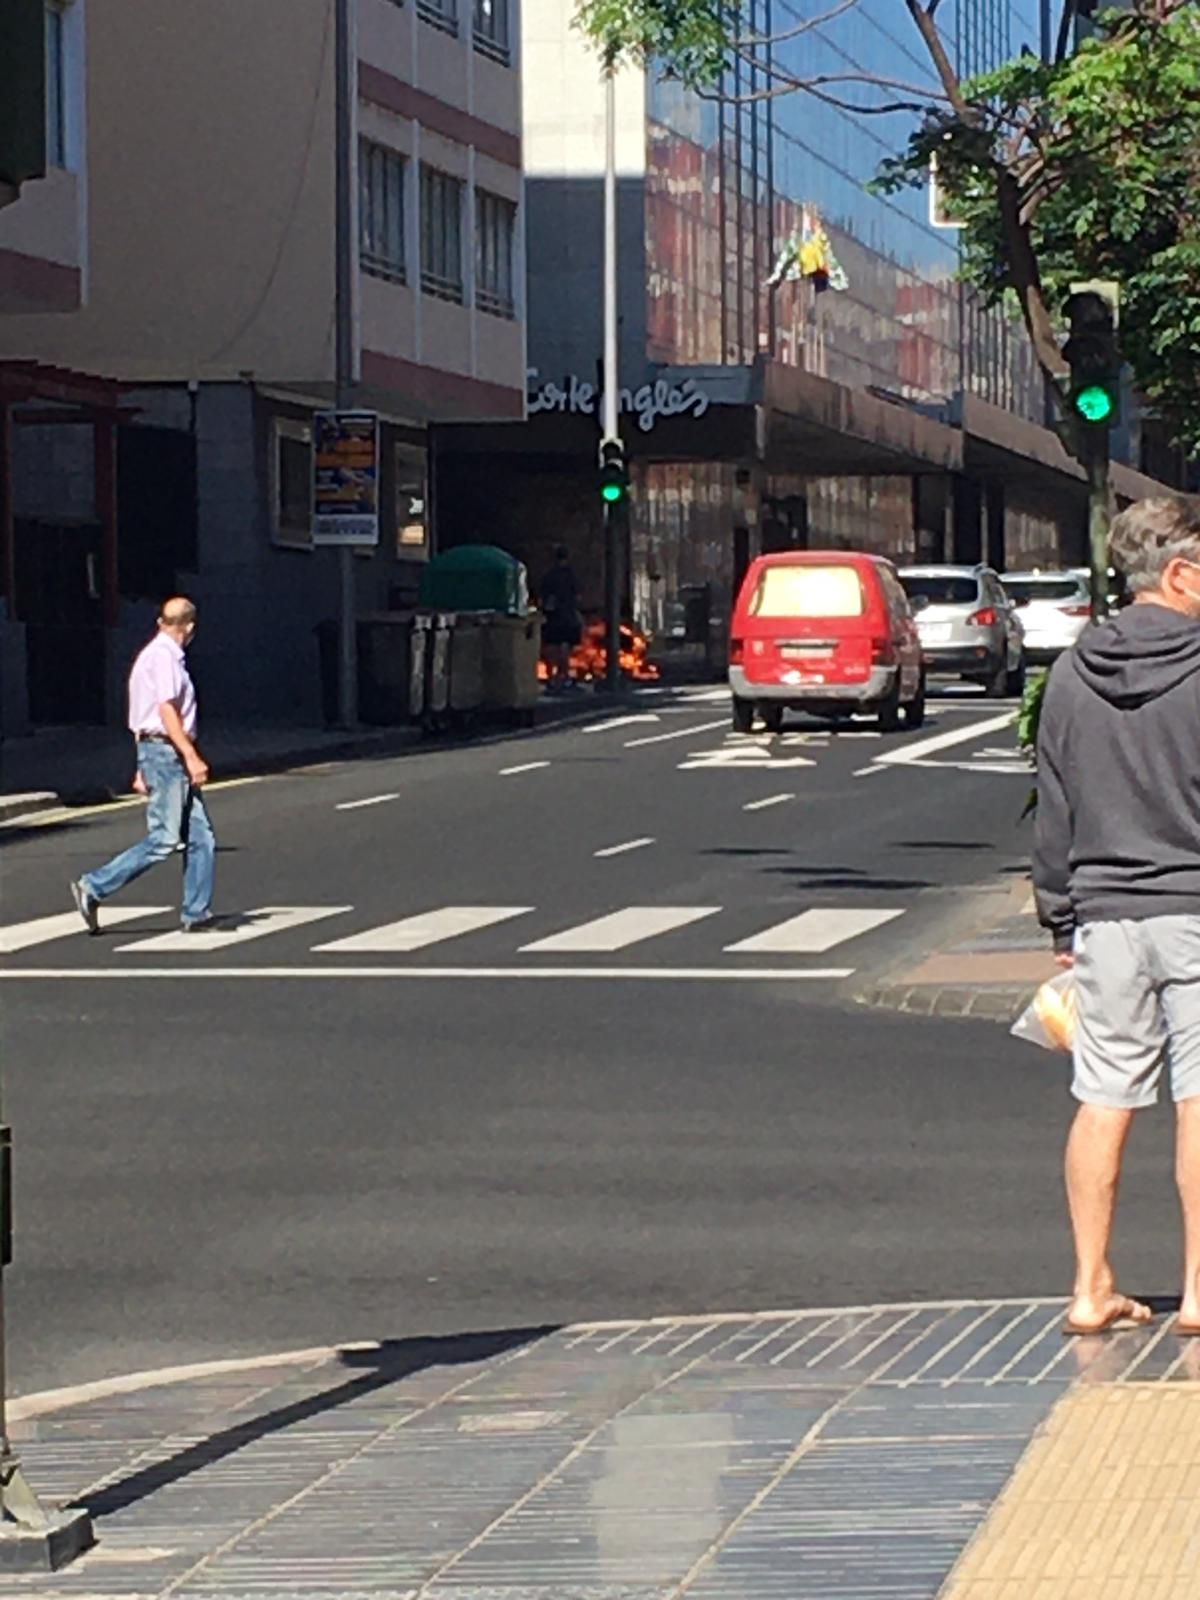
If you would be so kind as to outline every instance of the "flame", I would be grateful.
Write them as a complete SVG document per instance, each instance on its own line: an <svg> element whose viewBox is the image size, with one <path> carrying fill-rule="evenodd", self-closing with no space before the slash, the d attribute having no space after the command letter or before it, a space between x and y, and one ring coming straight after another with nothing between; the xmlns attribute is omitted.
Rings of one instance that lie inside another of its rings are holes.
<svg viewBox="0 0 1200 1600"><path fill-rule="evenodd" d="M607 665L606 626L602 620L589 624L585 629L580 643L571 654L569 668L571 677L579 681L591 681L605 678ZM621 673L639 682L658 682L661 676L659 667L648 659L649 642L645 634L623 622L620 628L621 649L618 655ZM548 681L549 673L546 662L538 660L538 677L541 682Z"/></svg>

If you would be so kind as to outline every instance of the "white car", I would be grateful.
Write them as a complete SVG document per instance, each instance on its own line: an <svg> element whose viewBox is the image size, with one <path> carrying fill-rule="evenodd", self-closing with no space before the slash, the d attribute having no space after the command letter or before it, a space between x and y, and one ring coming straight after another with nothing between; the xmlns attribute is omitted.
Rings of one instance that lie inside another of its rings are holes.
<svg viewBox="0 0 1200 1600"><path fill-rule="evenodd" d="M1018 611L1024 630L1027 656L1031 661L1047 662L1073 647L1092 619L1090 576L1086 569L1040 570L1004 573L1001 580Z"/></svg>

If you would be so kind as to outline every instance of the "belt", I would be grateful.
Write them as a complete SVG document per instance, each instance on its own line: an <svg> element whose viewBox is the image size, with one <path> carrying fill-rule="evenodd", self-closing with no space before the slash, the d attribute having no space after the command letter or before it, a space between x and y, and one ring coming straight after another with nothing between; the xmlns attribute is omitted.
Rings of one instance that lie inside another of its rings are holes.
<svg viewBox="0 0 1200 1600"><path fill-rule="evenodd" d="M138 732L135 736L137 742L155 742L169 744L173 743L165 733L151 732Z"/></svg>

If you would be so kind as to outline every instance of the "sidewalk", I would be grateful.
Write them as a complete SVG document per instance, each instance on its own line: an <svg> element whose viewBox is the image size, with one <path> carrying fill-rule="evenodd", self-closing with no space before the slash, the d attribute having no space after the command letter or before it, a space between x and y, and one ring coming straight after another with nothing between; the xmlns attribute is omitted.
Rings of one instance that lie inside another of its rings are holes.
<svg viewBox="0 0 1200 1600"><path fill-rule="evenodd" d="M1199 1561L1200 1341L1178 1340L1164 1315L1148 1330L1079 1341L1061 1337L1062 1302L995 1301L855 1308L480 1333L306 1352L271 1366L237 1363L187 1381L13 1402L12 1434L37 1492L89 1507L99 1543L61 1573L0 1580L0 1596L205 1600L735 1600L1101 1600L1150 1591L1160 1600L1190 1598Z"/></svg>
<svg viewBox="0 0 1200 1600"><path fill-rule="evenodd" d="M858 994L861 1004L923 1014L982 1017L1011 1023L1041 983L1056 973L1048 937L1038 924L1029 880L1023 876L1011 881L978 887L948 925L939 948L890 970Z"/></svg>
<svg viewBox="0 0 1200 1600"><path fill-rule="evenodd" d="M134 764L132 740L123 728L65 727L40 730L29 736L0 742L0 822L64 805L94 804L128 794ZM412 725L358 729L351 733L336 729L206 721L201 731L203 749L217 779L271 772L315 762L388 757L413 749L434 749L462 741L467 735L440 740L424 737L420 728ZM536 727L547 727L586 716L625 699L589 689L572 698L543 700L536 709ZM476 739L511 738L529 731L481 723Z"/></svg>

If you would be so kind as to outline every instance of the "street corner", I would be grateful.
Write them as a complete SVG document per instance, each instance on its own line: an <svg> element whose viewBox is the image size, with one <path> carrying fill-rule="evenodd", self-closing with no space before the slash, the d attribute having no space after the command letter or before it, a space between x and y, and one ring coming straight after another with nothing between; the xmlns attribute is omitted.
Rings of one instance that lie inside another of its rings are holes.
<svg viewBox="0 0 1200 1600"><path fill-rule="evenodd" d="M1125 1492L1105 1464L1129 1445L1143 1532L1155 1536L1150 1501L1169 1501L1172 1520L1166 1555L1182 1573L1183 1529L1199 1519L1178 1466L1200 1462L1200 1353L1162 1314L1152 1326L1104 1337L1064 1340L1062 1300L988 1299L831 1306L750 1313L691 1314L371 1341L133 1375L17 1402L13 1437L24 1471L40 1496L89 1512L97 1544L62 1573L0 1578L0 1594L120 1593L127 1600L225 1600L269 1590L296 1600L378 1600L379 1596L607 1595L744 1600L749 1594L910 1595L982 1596L1021 1545L1052 1574L1053 1545L1033 1526L1045 1504L1063 1501L1063 1534L1084 1561L1088 1521Z"/></svg>
<svg viewBox="0 0 1200 1600"><path fill-rule="evenodd" d="M868 975L853 996L859 1005L922 1016L984 1019L1002 1023L1012 1022L1039 986L1057 971L1046 936L1038 923L1030 881L1022 871L1004 880L977 885L929 925L925 939L888 967Z"/></svg>

